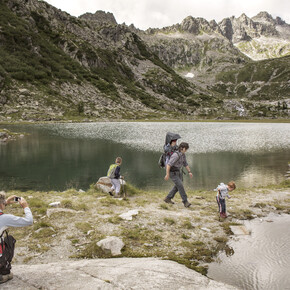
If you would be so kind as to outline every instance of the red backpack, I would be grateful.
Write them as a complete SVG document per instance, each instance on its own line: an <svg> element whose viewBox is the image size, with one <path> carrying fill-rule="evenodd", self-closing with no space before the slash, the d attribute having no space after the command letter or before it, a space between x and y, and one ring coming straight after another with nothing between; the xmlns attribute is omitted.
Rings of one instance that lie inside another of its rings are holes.
<svg viewBox="0 0 290 290"><path fill-rule="evenodd" d="M13 258L14 254L14 250L16 241L12 235L9 235L7 230L4 230L0 236L0 274L4 275L10 273L11 266L11 262ZM3 212L0 212L0 216L3 215Z"/></svg>

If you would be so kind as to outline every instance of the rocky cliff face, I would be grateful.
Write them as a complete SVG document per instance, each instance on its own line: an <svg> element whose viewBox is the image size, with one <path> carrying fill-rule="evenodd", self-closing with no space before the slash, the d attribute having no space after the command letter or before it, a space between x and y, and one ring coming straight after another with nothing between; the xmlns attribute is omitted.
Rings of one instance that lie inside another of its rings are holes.
<svg viewBox="0 0 290 290"><path fill-rule="evenodd" d="M81 19L87 20L92 22L96 22L98 24L108 24L117 25L117 22L113 14L109 12L100 11L96 11L94 14L90 13L86 13L78 17Z"/></svg>
<svg viewBox="0 0 290 290"><path fill-rule="evenodd" d="M266 12L260 12L257 16L250 18L243 14L238 18L233 17L225 19L219 23L219 26L223 35L233 43L242 52L254 60L265 59L289 55L290 51L290 26L280 18L273 19L271 15Z"/></svg>

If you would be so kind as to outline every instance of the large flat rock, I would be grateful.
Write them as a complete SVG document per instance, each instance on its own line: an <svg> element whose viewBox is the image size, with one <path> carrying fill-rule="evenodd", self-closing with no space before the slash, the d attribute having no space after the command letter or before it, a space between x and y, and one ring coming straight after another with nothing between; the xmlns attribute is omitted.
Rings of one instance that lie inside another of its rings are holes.
<svg viewBox="0 0 290 290"><path fill-rule="evenodd" d="M153 258L115 258L111 259L101 259L70 261L65 261L57 263L30 265L13 265L14 279L6 283L1 285L1 289L71 289L105 289L167 289L196 289L200 290L205 289L210 289L214 290L219 289L236 289L235 287L214 281L182 265L172 261L161 260Z"/></svg>

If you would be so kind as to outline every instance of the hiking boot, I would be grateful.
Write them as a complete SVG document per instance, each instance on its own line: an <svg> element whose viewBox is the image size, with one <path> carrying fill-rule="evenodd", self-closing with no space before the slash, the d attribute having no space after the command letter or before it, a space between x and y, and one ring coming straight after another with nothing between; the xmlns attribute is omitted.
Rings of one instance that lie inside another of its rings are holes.
<svg viewBox="0 0 290 290"><path fill-rule="evenodd" d="M0 284L4 283L13 278L13 274L11 272L10 274L2 275L0 273Z"/></svg>
<svg viewBox="0 0 290 290"><path fill-rule="evenodd" d="M175 204L171 199L166 197L164 200L165 202L171 204Z"/></svg>
<svg viewBox="0 0 290 290"><path fill-rule="evenodd" d="M190 204L187 200L185 203L184 201L184 206L187 208L191 206L191 202Z"/></svg>
<svg viewBox="0 0 290 290"><path fill-rule="evenodd" d="M112 191L109 191L110 196L114 196Z"/></svg>

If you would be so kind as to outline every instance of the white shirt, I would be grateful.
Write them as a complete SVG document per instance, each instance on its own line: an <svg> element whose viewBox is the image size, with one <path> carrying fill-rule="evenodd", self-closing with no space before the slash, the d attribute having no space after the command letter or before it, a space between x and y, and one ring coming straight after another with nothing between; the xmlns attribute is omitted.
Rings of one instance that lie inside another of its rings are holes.
<svg viewBox="0 0 290 290"><path fill-rule="evenodd" d="M3 213L4 214L0 215L0 235L1 235L3 231L9 227L22 227L29 226L33 224L33 217L30 208L27 207L24 209L25 217L19 217L11 214L7 214ZM1 209L0 212L2 212Z"/></svg>

